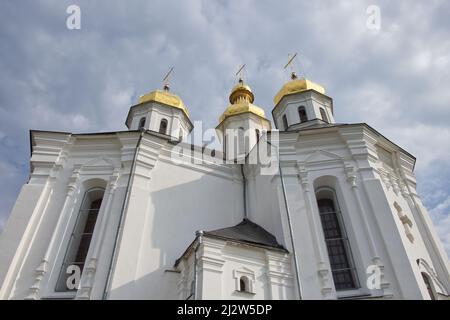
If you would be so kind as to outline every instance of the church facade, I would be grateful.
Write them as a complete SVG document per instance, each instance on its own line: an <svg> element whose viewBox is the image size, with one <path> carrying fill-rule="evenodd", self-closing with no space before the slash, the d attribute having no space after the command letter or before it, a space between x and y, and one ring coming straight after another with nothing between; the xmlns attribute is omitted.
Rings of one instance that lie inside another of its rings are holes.
<svg viewBox="0 0 450 320"><path fill-rule="evenodd" d="M293 73L292 80L286 83L275 96L272 113L275 130L263 110L255 105L252 89L241 78L230 94L230 104L220 118L216 130L221 146L219 150L186 142L194 127L184 102L167 87L141 96L138 104L131 107L126 120L127 131L77 134L66 132L30 131L31 156L29 180L24 184L0 237L0 299L360 299L448 299L450 291L450 270L448 258L417 192L414 171L415 158L410 154L365 123L335 123L333 102L322 86L306 79L298 79Z"/></svg>

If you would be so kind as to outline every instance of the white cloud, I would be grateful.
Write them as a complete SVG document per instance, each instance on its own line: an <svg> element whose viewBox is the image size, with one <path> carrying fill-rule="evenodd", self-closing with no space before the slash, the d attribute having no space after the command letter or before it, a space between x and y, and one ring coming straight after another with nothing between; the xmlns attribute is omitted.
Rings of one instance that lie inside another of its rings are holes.
<svg viewBox="0 0 450 320"><path fill-rule="evenodd" d="M436 229L443 243L445 249L450 257L450 195L445 200L438 204L433 208L429 212L432 217L436 227Z"/></svg>

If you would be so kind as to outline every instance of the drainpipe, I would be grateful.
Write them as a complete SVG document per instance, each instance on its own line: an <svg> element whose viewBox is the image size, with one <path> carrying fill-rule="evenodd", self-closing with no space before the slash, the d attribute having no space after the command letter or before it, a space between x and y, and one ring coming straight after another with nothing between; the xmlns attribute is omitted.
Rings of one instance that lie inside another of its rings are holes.
<svg viewBox="0 0 450 320"><path fill-rule="evenodd" d="M247 192L246 187L247 182L244 171L244 164L240 164L242 177L243 177L243 195L244 213L244 219L247 219L247 209L246 192Z"/></svg>
<svg viewBox="0 0 450 320"><path fill-rule="evenodd" d="M198 262L197 256L198 250L199 248L202 243L203 233L205 233L201 230L200 230L196 232L197 242L196 247L194 253L194 296L194 300L198 300L198 295L197 297L198 289L198 274L197 276L198 270L197 264Z"/></svg>
<svg viewBox="0 0 450 320"><path fill-rule="evenodd" d="M112 275L112 269L117 259L117 247L119 240L122 236L123 228L123 223L125 219L125 208L128 208L129 201L131 190L131 186L134 179L134 175L137 159L137 155L140 149L140 144L143 136L146 130L141 130L139 138L137 142L133 159L128 179L124 201L122 205L119 222L113 246L113 250L108 270L108 274L104 289L102 300L107 299L109 287L111 285Z"/></svg>
<svg viewBox="0 0 450 320"><path fill-rule="evenodd" d="M297 256L294 243L294 236L293 229L291 221L289 208L287 198L284 180L283 177L282 169L281 165L280 152L278 152L279 156L279 170L281 183L283 194L284 202L286 210L287 217L290 235L291 244L292 248L295 267L297 284L298 288L299 299L301 300L302 298L302 292L300 280L299 268L298 263Z"/></svg>

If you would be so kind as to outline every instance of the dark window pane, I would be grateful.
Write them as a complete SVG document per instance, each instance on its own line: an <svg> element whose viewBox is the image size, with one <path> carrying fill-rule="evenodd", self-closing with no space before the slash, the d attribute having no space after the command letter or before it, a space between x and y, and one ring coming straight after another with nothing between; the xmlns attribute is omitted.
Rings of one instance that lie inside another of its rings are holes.
<svg viewBox="0 0 450 320"><path fill-rule="evenodd" d="M102 199L98 199L93 201L90 206L87 212L87 217L83 231L83 232L80 236L80 240L76 255L75 256L75 262L80 262L84 263L89 249L90 244L96 221L98 214L99 209L101 205Z"/></svg>
<svg viewBox="0 0 450 320"><path fill-rule="evenodd" d="M320 110L321 116L323 121L328 122L329 122L325 111L323 108L320 108Z"/></svg>
<svg viewBox="0 0 450 320"><path fill-rule="evenodd" d="M69 289L66 284L68 278L67 269L77 265L82 273L84 266L91 242L98 214L102 201L104 190L100 189L96 189L88 192L85 196L85 200L83 201L71 239L69 243L69 247L64 258L64 262L61 270L59 279L55 291L73 291L77 289ZM94 195L97 199L91 200ZM71 274L73 274L73 269L71 269Z"/></svg>
<svg viewBox="0 0 450 320"><path fill-rule="evenodd" d="M353 289L355 288L352 272L352 270L348 269L350 270L334 271L333 274L333 278L335 285L336 290L340 290Z"/></svg>
<svg viewBox="0 0 450 320"><path fill-rule="evenodd" d="M320 216L328 253L336 290L352 289L356 288L356 281L354 272L349 259L348 241L342 231L335 205L333 199L319 199L318 204Z"/></svg>
<svg viewBox="0 0 450 320"><path fill-rule="evenodd" d="M69 276L73 276L74 272L72 271L69 273L67 273L68 267L71 266L75 265L79 267L81 274L82 272L84 267L84 263L79 263L71 262L70 264L64 263L61 272L59 280L55 290L56 292L71 291L76 291L77 289L76 287L70 290L67 286L67 280Z"/></svg>
<svg viewBox="0 0 450 320"><path fill-rule="evenodd" d="M143 118L140 119L139 125L139 129L140 129L144 128L146 120L144 116Z"/></svg>
<svg viewBox="0 0 450 320"><path fill-rule="evenodd" d="M166 134L167 130L167 121L166 119L162 119L160 123L159 133Z"/></svg>
<svg viewBox="0 0 450 320"><path fill-rule="evenodd" d="M84 263L89 249L90 241L91 243L92 234L82 234L81 237L80 242L77 253L75 257L75 261L74 262L80 263Z"/></svg>
<svg viewBox="0 0 450 320"><path fill-rule="evenodd" d="M287 130L288 129L288 125L287 116L285 115L284 114L282 118L283 122L284 130Z"/></svg>
<svg viewBox="0 0 450 320"><path fill-rule="evenodd" d="M337 240L328 240L327 242L327 246L328 252L330 259L330 263L333 270L335 269L339 269L350 268L350 265L347 256L344 242L341 238Z"/></svg>
<svg viewBox="0 0 450 320"><path fill-rule="evenodd" d="M300 122L304 122L309 120L308 119L305 108L303 107L299 107L298 111L300 119Z"/></svg>
<svg viewBox="0 0 450 320"><path fill-rule="evenodd" d="M241 278L240 281L240 291L244 291L244 292L246 291L246 287L244 279Z"/></svg>
<svg viewBox="0 0 450 320"><path fill-rule="evenodd" d="M98 213L98 210L94 211L89 212L86 222L86 223L83 234L84 233L93 233Z"/></svg>

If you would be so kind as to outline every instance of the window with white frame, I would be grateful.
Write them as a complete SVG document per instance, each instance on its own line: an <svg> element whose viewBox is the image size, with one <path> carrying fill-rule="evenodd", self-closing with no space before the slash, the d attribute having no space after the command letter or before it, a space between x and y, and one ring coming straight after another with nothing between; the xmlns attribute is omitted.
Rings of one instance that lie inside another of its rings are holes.
<svg viewBox="0 0 450 320"><path fill-rule="evenodd" d="M299 116L301 124L302 123L308 121L308 119L305 107L304 106L300 106L298 109Z"/></svg>
<svg viewBox="0 0 450 320"><path fill-rule="evenodd" d="M431 299L439 299L439 295L448 296L448 292L431 265L423 259L421 258L416 260L421 275Z"/></svg>
<svg viewBox="0 0 450 320"><path fill-rule="evenodd" d="M235 289L237 292L254 294L254 289L253 287L255 279L255 275L253 271L251 269L244 267L239 268L241 269L234 270L233 274L235 281Z"/></svg>
<svg viewBox="0 0 450 320"><path fill-rule="evenodd" d="M162 119L160 122L159 133L163 134L167 134L167 131L168 123L167 119Z"/></svg>
<svg viewBox="0 0 450 320"><path fill-rule="evenodd" d="M248 277L244 276L241 276L239 282L239 291L244 292L250 292L249 287L249 281Z"/></svg>
<svg viewBox="0 0 450 320"><path fill-rule="evenodd" d="M138 130L140 130L144 129L146 121L146 118L144 117L142 117L139 122Z"/></svg>
<svg viewBox="0 0 450 320"><path fill-rule="evenodd" d="M320 115L321 113L322 120L328 123L329 122L326 112L324 108L320 108L319 111L320 109Z"/></svg>
<svg viewBox="0 0 450 320"><path fill-rule="evenodd" d="M340 210L334 189L329 188L319 188L316 192L316 197L323 230L328 253L335 287L337 291L357 289L359 286L355 266L352 258L350 245L343 220L342 214Z"/></svg>
<svg viewBox="0 0 450 320"><path fill-rule="evenodd" d="M287 117L286 114L282 116L282 118L284 130L287 130L289 126L288 123Z"/></svg>
<svg viewBox="0 0 450 320"><path fill-rule="evenodd" d="M85 193L75 224L63 262L58 281L56 286L55 291L59 292L72 291L76 291L78 286L77 281L80 278L84 268L95 226L105 190L102 188L92 188Z"/></svg>

